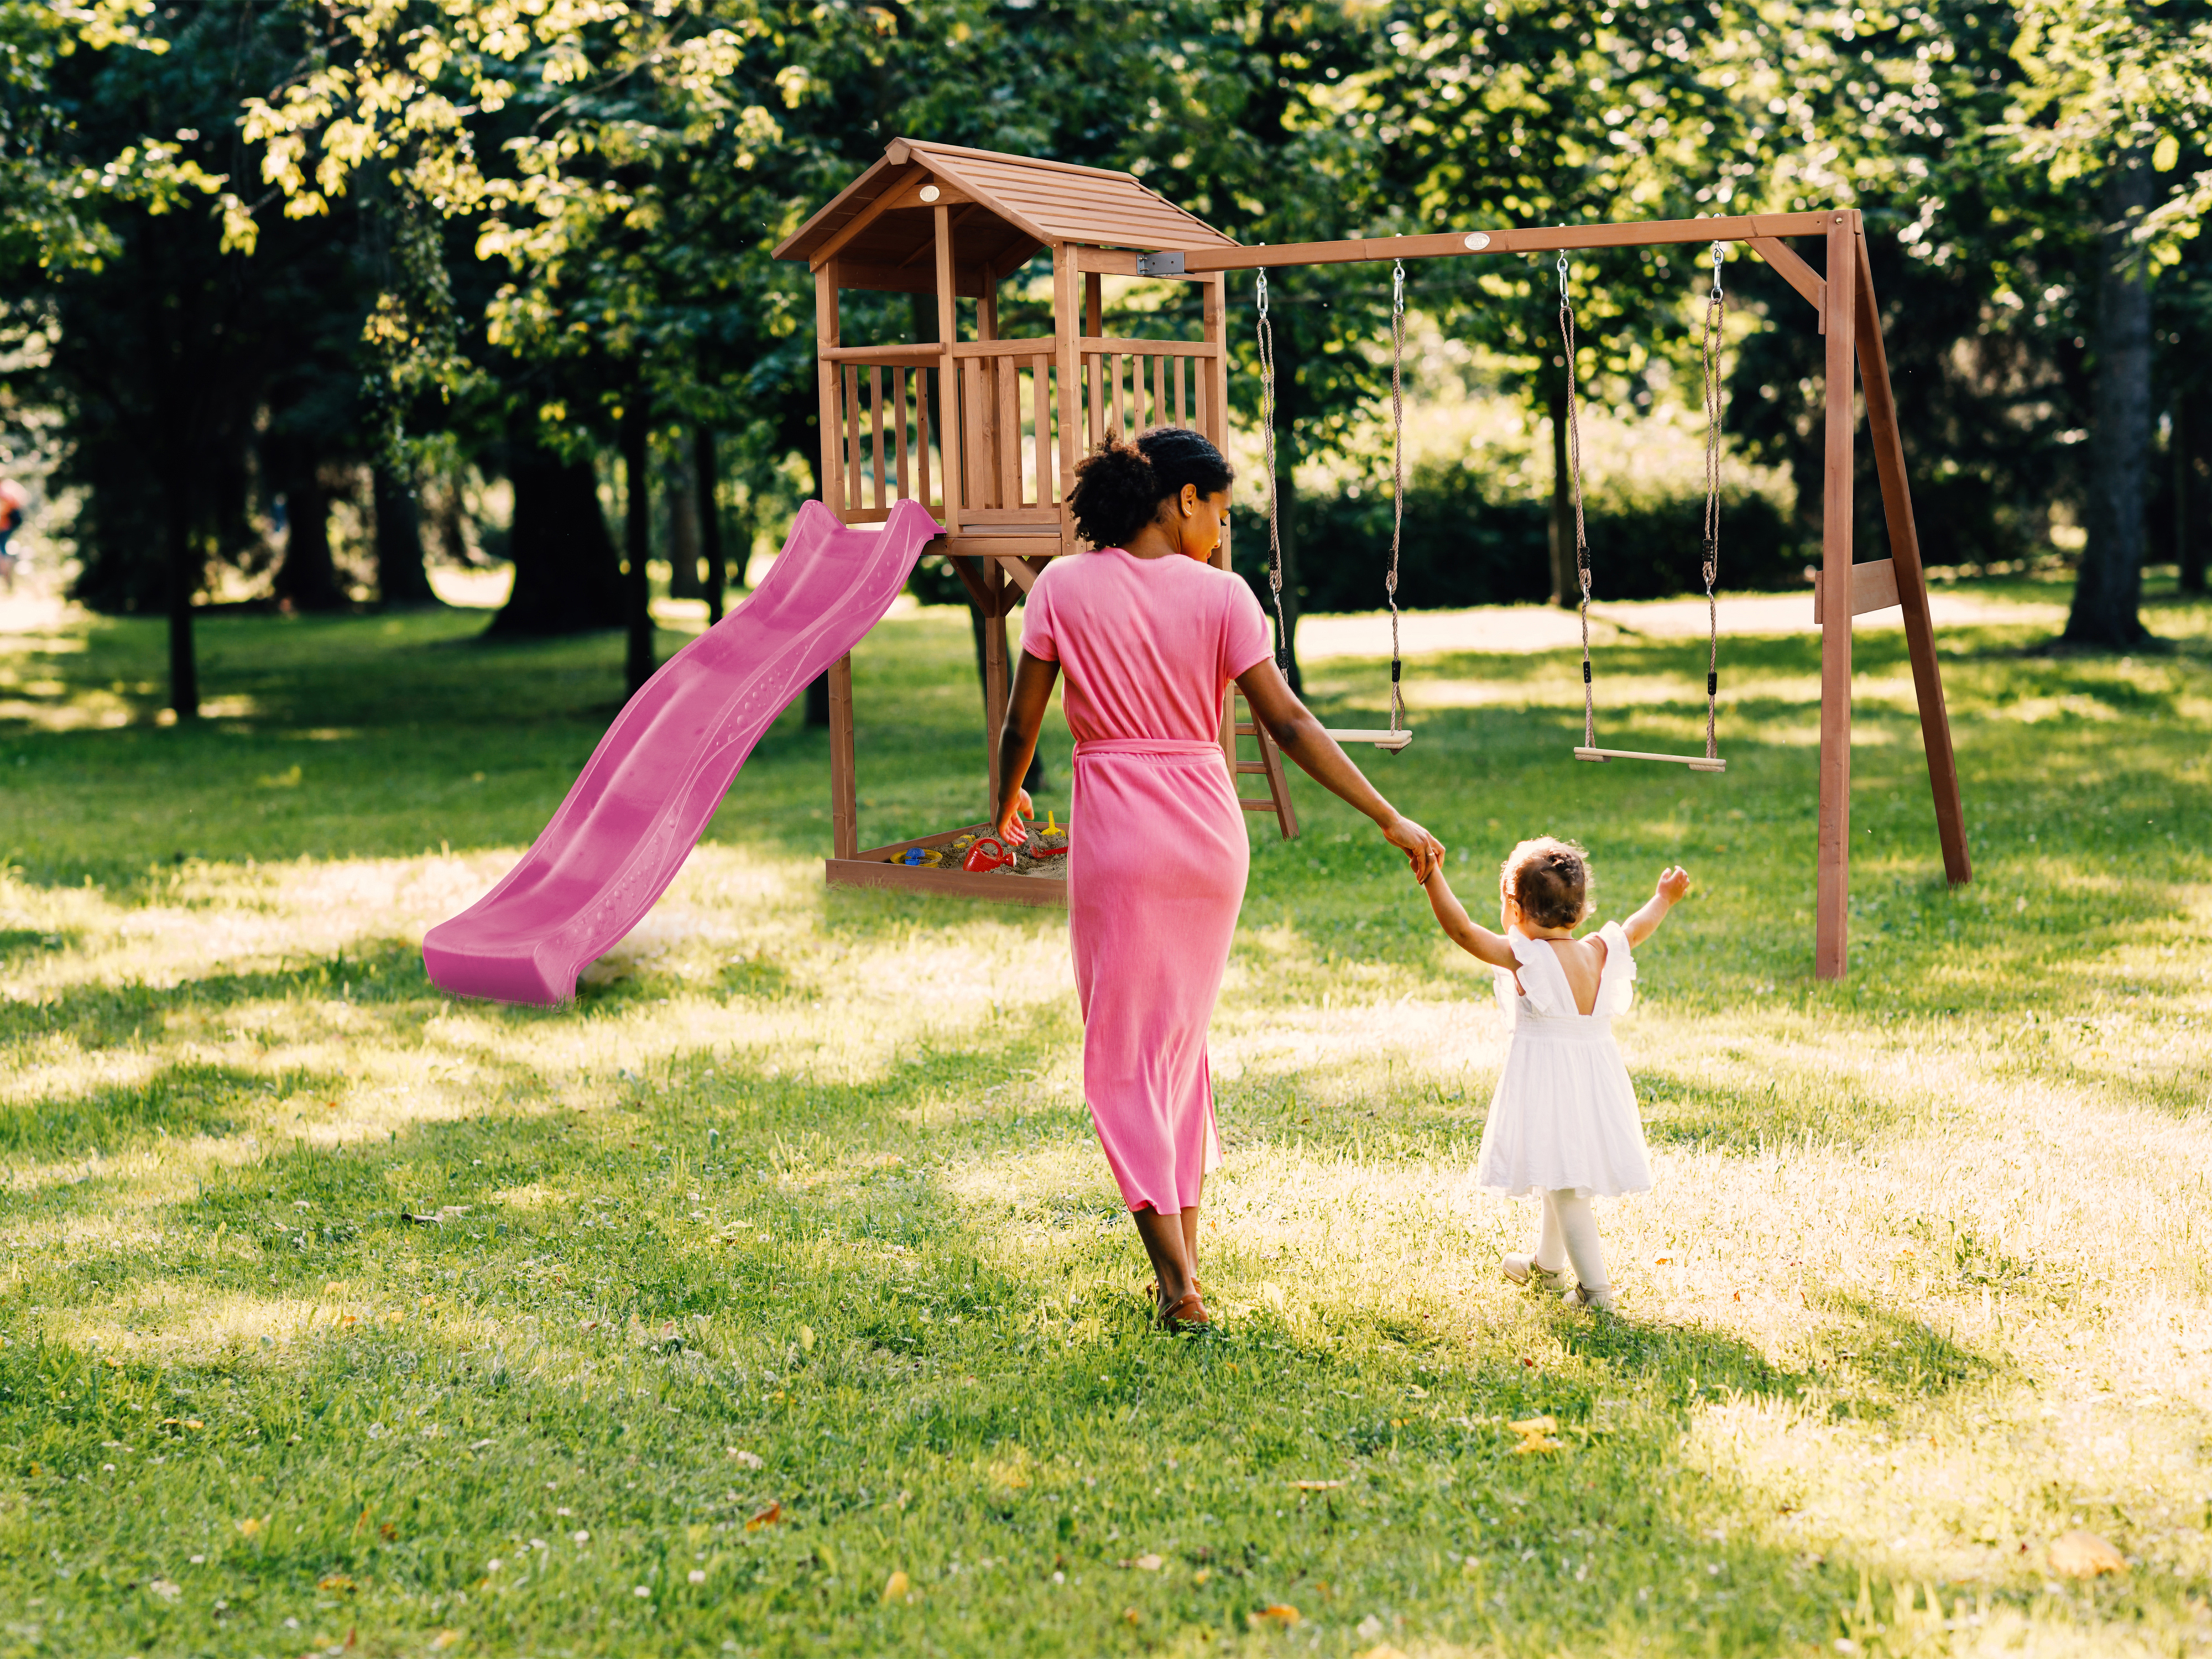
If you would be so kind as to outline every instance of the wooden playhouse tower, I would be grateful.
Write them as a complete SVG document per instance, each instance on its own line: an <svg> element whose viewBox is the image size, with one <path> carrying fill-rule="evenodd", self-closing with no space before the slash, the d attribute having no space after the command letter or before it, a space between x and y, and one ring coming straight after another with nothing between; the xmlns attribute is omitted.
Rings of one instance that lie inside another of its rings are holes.
<svg viewBox="0 0 2212 1659"><path fill-rule="evenodd" d="M1193 426L1226 445L1225 276L1232 269L1708 243L1739 244L1765 261L1815 312L1826 352L1823 556L1814 597L1822 655L1815 970L1840 978L1848 951L1852 618L1901 606L1946 875L1955 884L1972 878L1960 797L1898 422L1860 214L1850 210L1475 231L1246 248L1122 173L903 139L775 251L811 266L817 298L822 477L826 502L847 524L883 520L899 498L923 502L945 528L944 551L986 617L987 748L996 799L997 742L1009 689L1003 618L1052 557L1079 550L1065 499L1077 459L1103 435L1169 422ZM864 850L860 847L849 658L831 670L833 884L909 887L1034 904L1064 904L1063 884L896 863L908 848L941 846L963 830ZM1107 275L1188 281L1202 291L1198 339L1105 337L1101 282ZM845 346L838 298L846 289L935 296L935 343ZM1221 740L1232 781L1264 780L1245 809L1273 813L1285 836L1297 833L1279 753L1231 696L1223 710ZM998 333L998 290L1006 280L1047 250L1052 258L1052 332L1009 340ZM1891 557L1854 560L1852 499L1860 391L1880 486ZM1815 270L1789 246L1801 237L1825 244L1824 270Z"/></svg>
<svg viewBox="0 0 2212 1659"><path fill-rule="evenodd" d="M816 286L823 485L826 501L847 524L882 521L896 499L921 501L947 532L932 550L946 555L986 618L987 743L992 799L999 787L996 738L1010 690L1003 619L1051 558L1079 549L1066 498L1077 459L1108 433L1128 434L1158 423L1189 424L1225 447L1225 274L1185 276L1202 291L1200 339L1105 337L1102 277L1181 274L1140 268L1141 249L1235 246L1235 243L1125 173L899 138L869 169L775 250L776 258L810 262ZM865 850L860 846L849 660L831 670L833 884L908 887L1035 904L1065 905L1065 884L897 864L907 848L940 846L963 830ZM848 346L842 342L839 295L851 289L935 296L936 343ZM1279 754L1255 723L1231 714L1223 722L1225 764L1265 784L1244 805L1273 814L1286 837L1297 828ZM1052 254L1053 332L1002 338L997 317L1000 285L1045 250ZM1239 733L1258 750L1257 758L1237 760Z"/></svg>

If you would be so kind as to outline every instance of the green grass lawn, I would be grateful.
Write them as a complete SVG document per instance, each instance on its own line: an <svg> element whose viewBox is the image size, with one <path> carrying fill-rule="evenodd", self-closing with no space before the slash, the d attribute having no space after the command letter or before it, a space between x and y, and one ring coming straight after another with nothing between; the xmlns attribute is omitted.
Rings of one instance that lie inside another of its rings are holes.
<svg viewBox="0 0 2212 1659"><path fill-rule="evenodd" d="M1228 1164L1209 1188L1203 1240L1218 1334L1172 1340L1147 1330L1141 1255L1087 1126L1063 921L1054 914L825 890L827 741L790 714L768 735L669 896L557 1012L455 1004L424 980L420 933L483 890L544 823L618 702L620 641L485 647L478 614L204 623L205 721L161 725L160 625L75 619L0 645L0 1656L309 1655L2181 1653L2212 1643L2212 608L2160 599L2148 614L2174 648L2125 659L2033 655L2029 629L1982 627L1942 642L1978 878L1944 885L1899 635L1860 638L1850 977L1811 977L1819 647L1812 636L1723 641L1725 777L1573 763L1580 678L1566 653L1431 657L1408 670L1418 742L1373 775L1444 841L1471 899L1515 839L1553 830L1591 848L1603 915L1625 915L1672 859L1700 884L1647 950L1623 1043L1644 1104L1659 1190L1600 1207L1623 1315L1578 1318L1506 1286L1495 1268L1529 1214L1474 1190L1471 1168L1502 1039L1486 975L1451 953L1380 839L1301 780L1299 841L1261 829L1213 1048ZM881 628L855 659L864 838L884 841L979 816L983 735L965 617L926 611ZM1608 743L1680 747L1702 731L1702 642L1613 646L1600 663ZM1332 717L1376 724L1382 665L1329 662L1312 689ZM2127 1570L2087 1580L2054 1571L2052 1540L2077 1528L2110 1540ZM1512 1423L1545 1415L1558 1448L1524 1455ZM1039 805L1066 809L1064 728Z"/></svg>

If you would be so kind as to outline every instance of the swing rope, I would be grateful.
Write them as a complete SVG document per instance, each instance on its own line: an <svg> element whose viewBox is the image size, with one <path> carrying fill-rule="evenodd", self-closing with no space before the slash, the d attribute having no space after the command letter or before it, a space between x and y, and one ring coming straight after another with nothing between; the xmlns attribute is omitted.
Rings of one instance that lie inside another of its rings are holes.
<svg viewBox="0 0 2212 1659"><path fill-rule="evenodd" d="M1585 720L1584 749L1595 749L1594 696L1589 624L1591 580L1583 508L1580 462L1576 331L1566 253L1563 250L1558 256L1559 311L1566 381L1567 442L1579 599L1579 613Z"/></svg>
<svg viewBox="0 0 2212 1659"><path fill-rule="evenodd" d="M1723 276L1723 245L1716 240L1711 248L1712 276L1707 298L1702 344L1705 404L1706 414L1705 553L1702 572L1709 610L1708 706L1706 728L1706 757L1717 761L1717 620L1716 589L1720 514L1722 386L1719 371L1725 311Z"/></svg>
<svg viewBox="0 0 2212 1659"><path fill-rule="evenodd" d="M1261 371L1261 422L1264 432L1268 514L1269 556L1268 577L1276 623L1276 662L1286 679L1290 671L1290 641L1284 614L1282 596L1283 577L1276 480L1275 376L1273 333L1269 314L1267 277L1264 267L1256 273L1257 341Z"/></svg>
<svg viewBox="0 0 2212 1659"><path fill-rule="evenodd" d="M1401 661L1399 609L1396 601L1399 577L1404 499L1402 453L1404 415L1401 364L1406 333L1405 305L1405 274L1401 261L1394 261L1391 331L1392 340L1392 368L1394 514L1389 565L1385 587L1391 619L1392 644L1390 677L1390 732L1401 731L1405 713L1401 689Z"/></svg>
<svg viewBox="0 0 2212 1659"><path fill-rule="evenodd" d="M1595 742L1593 674L1589 641L1589 609L1593 588L1584 517L1580 459L1576 325L1565 252L1558 256L1559 316L1566 378L1567 453L1573 513L1586 732L1576 758L1596 761L1625 758L1687 763L1692 770L1719 771L1726 769L1717 753L1717 587L1720 506L1722 384L1719 373L1725 311L1722 275L1723 247L1717 240L1712 246L1713 277L1707 296L1701 347L1705 404L1707 422L1705 452L1706 492L1702 575L1709 611L1706 745L1703 757L1599 750Z"/></svg>

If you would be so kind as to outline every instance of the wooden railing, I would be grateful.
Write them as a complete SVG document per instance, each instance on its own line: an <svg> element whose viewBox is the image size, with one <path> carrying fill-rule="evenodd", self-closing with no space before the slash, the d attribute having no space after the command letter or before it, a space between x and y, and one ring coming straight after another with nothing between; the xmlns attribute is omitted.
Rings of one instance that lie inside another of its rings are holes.
<svg viewBox="0 0 2212 1659"><path fill-rule="evenodd" d="M1107 434L1127 437L1153 425L1187 425L1210 432L1219 398L1221 347L1206 343L1124 339L1086 336L1079 341L1085 417L1085 449L1094 447Z"/></svg>
<svg viewBox="0 0 2212 1659"><path fill-rule="evenodd" d="M1045 337L957 342L948 354L935 345L833 347L821 354L835 368L836 428L842 437L831 453L837 476L824 484L848 523L881 522L898 499L913 499L945 516L945 451L957 449L960 486L956 515L963 525L1058 530L1068 478L1061 477L1059 342ZM1174 422L1212 431L1220 408L1221 348L1203 343L1084 337L1078 342L1079 380L1074 401L1083 423L1079 453L1089 451L1108 433L1127 436L1151 426ZM946 368L957 397L948 412ZM953 445L945 442L948 416L956 422Z"/></svg>
<svg viewBox="0 0 2212 1659"><path fill-rule="evenodd" d="M942 376L942 356L934 348L926 347L836 348L823 354L837 367L837 412L843 441L836 453L838 478L825 481L827 491L848 523L882 521L896 500L914 499L934 511L941 511L941 457L933 456L933 407Z"/></svg>

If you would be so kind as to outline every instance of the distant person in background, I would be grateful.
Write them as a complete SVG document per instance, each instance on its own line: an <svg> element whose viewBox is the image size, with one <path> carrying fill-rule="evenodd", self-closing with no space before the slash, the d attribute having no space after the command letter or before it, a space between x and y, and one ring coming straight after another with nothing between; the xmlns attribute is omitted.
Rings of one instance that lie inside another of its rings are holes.
<svg viewBox="0 0 2212 1659"><path fill-rule="evenodd" d="M14 593L19 556L11 548L12 535L23 521L29 504L28 492L13 479L0 479L0 582L10 596Z"/></svg>

